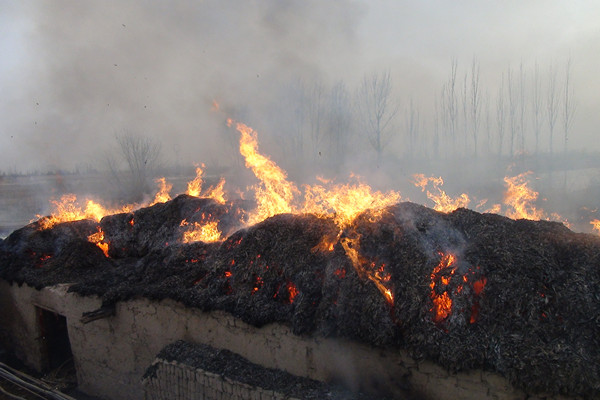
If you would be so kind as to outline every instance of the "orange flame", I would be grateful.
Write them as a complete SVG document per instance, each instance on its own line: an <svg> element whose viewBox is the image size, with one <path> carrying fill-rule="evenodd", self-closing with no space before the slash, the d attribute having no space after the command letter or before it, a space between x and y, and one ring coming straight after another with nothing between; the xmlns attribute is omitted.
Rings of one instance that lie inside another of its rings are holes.
<svg viewBox="0 0 600 400"><path fill-rule="evenodd" d="M92 200L87 200L85 209L78 205L77 198L74 194L66 194L60 197L60 201L55 200L51 200L51 203L54 204L54 210L49 217L36 216L40 218L40 229L49 229L59 223L68 222L85 219L91 219L99 222L104 216L124 212L129 212L133 207L131 204L117 209L108 209L97 203Z"/></svg>
<svg viewBox="0 0 600 400"><path fill-rule="evenodd" d="M380 269L367 268L368 262L365 258L360 255L358 251L360 238L352 239L345 236L340 242L346 253L346 254L351 261L359 277L371 280L382 294L388 303L393 306L394 300L392 290L384 284L389 281L391 277L389 274L385 274L384 267L383 265ZM371 263L371 267L374 267L375 263Z"/></svg>
<svg viewBox="0 0 600 400"><path fill-rule="evenodd" d="M427 177L423 174L414 174L415 183L414 181L415 186L420 187L423 192L426 192L428 198L434 202L434 209L441 212L448 213L462 207L467 207L470 202L469 196L464 193L454 199L446 194L446 192L440 188L444 183L441 177L436 178L434 177ZM437 191L437 194L433 193L425 189L430 183L433 187L433 191Z"/></svg>
<svg viewBox="0 0 600 400"><path fill-rule="evenodd" d="M544 218L544 213L542 210L538 210L533 203L538 199L538 193L528 187L528 183L526 179L527 175L531 174L531 170L514 177L505 177L504 180L507 186L504 196L504 203L511 208L505 212L507 217L514 219L522 219L539 220Z"/></svg>
<svg viewBox="0 0 600 400"><path fill-rule="evenodd" d="M159 186L159 190L156 194L154 200L148 205L150 206L154 205L158 203L164 203L171 200L170 192L172 188L172 184L167 182L165 177L162 177L156 180L156 182Z"/></svg>
<svg viewBox="0 0 600 400"><path fill-rule="evenodd" d="M435 281L439 274L446 269L452 267L456 262L456 257L452 254L445 254L441 253L441 258L439 263L433 270L430 276L431 281L430 284L431 292L430 296L433 302L433 308L430 310L434 313L433 321L438 323L446 319L451 314L452 308L452 300L445 289L440 295L436 289L436 283ZM449 277L440 276L441 284L445 286L449 283ZM456 272L456 267L453 267L449 274L453 275Z"/></svg>
<svg viewBox="0 0 600 400"><path fill-rule="evenodd" d="M95 233L89 236L88 237L88 241L92 243L95 243L103 252L106 257L109 257L108 251L109 249L109 244L104 242L104 233L101 228L101 227L98 226L98 232Z"/></svg>
<svg viewBox="0 0 600 400"><path fill-rule="evenodd" d="M192 181L188 182L186 194L197 197L200 196L201 191L203 182L202 176L203 172L203 169L197 165L196 170L196 176ZM201 166L204 167L204 165Z"/></svg>
<svg viewBox="0 0 600 400"><path fill-rule="evenodd" d="M236 128L241 135L240 140L240 152L245 159L246 166L252 170L256 177L260 180L260 184L253 187L257 204L257 209L248 216L248 224L254 224L274 215L285 213L292 213L296 211L292 204L295 195L299 192L297 188L293 183L287 181L287 176L285 172L275 164L272 160L258 152L258 144L256 132L246 125L241 123L237 123Z"/></svg>
<svg viewBox="0 0 600 400"><path fill-rule="evenodd" d="M184 232L182 241L184 243L188 243L201 241L207 243L213 242L217 242L223 240L221 237L221 233L218 228L218 221L214 221L203 224L195 222L191 228ZM186 220L182 220L181 226L189 225Z"/></svg>
<svg viewBox="0 0 600 400"><path fill-rule="evenodd" d="M377 218L381 216L381 210L388 206L398 203L402 197L398 192L392 191L385 193L377 191L372 191L371 187L359 181L354 184L331 184L327 189L324 185L305 186L305 199L302 212L307 213L312 213L322 217L332 215L335 223L342 229L350 225L358 215L369 209L371 212L371 218Z"/></svg>
<svg viewBox="0 0 600 400"><path fill-rule="evenodd" d="M593 227L594 231L595 229L600 235L600 221L599 219L595 219L591 221L590 222L590 223Z"/></svg>

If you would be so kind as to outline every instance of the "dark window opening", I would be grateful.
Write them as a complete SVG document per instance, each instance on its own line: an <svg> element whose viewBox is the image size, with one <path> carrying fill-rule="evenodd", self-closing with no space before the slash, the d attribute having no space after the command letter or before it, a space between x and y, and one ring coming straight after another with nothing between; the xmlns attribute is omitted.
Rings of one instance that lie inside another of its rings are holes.
<svg viewBox="0 0 600 400"><path fill-rule="evenodd" d="M55 380L61 383L65 386L76 386L77 384L72 352L68 334L66 317L48 310L36 307L37 314L40 331L41 351L43 371L50 380Z"/></svg>

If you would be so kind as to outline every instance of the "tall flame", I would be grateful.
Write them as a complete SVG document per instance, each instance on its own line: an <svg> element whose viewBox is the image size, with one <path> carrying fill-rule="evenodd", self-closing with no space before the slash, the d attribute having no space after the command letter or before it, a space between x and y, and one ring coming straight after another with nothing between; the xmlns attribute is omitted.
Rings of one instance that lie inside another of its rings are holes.
<svg viewBox="0 0 600 400"><path fill-rule="evenodd" d="M514 219L523 219L538 220L542 219L546 216L542 210L538 210L534 204L538 197L538 193L528 187L528 182L526 177L532 173L529 171L518 175L514 177L505 177L506 189L504 196L504 204L510 207L505 213L507 217Z"/></svg>
<svg viewBox="0 0 600 400"><path fill-rule="evenodd" d="M591 221L590 220L590 224L594 227L592 228L597 231L600 235L600 221L599 219L595 219Z"/></svg>
<svg viewBox="0 0 600 400"><path fill-rule="evenodd" d="M449 197L441 187L444 183L441 177L436 178L434 177L427 177L423 174L416 174L413 176L415 180L414 182L415 186L420 187L423 192L426 191L427 197L434 202L434 209L441 212L448 213L453 211L461 207L467 207L470 202L469 196L467 194L463 193L456 198ZM433 190L437 193L433 193L425 189L430 183L433 187Z"/></svg>
<svg viewBox="0 0 600 400"><path fill-rule="evenodd" d="M154 205L158 203L164 203L171 200L170 192L172 188L172 184L167 182L165 177L162 177L156 180L156 182L159 186L159 190L156 194L154 199L150 206Z"/></svg>
<svg viewBox="0 0 600 400"><path fill-rule="evenodd" d="M186 194L197 197L200 196L201 191L203 182L202 176L203 174L203 169L204 165L202 165L202 169L200 166L196 166L196 176L192 181L188 182Z"/></svg>
<svg viewBox="0 0 600 400"><path fill-rule="evenodd" d="M248 216L248 223L253 224L261 221L271 216L283 213L292 213L296 211L293 205L294 196L299 193L297 187L292 183L287 180L287 176L285 172L275 164L272 160L258 152L258 145L257 134L253 129L242 123L237 123L236 128L241 135L239 151L245 159L246 166L252 170L256 177L260 180L260 184L253 187L257 204L256 210Z"/></svg>

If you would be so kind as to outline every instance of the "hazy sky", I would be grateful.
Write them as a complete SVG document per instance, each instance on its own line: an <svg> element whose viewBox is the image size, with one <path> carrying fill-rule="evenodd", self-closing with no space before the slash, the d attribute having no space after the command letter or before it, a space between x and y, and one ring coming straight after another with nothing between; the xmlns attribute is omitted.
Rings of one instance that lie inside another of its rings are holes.
<svg viewBox="0 0 600 400"><path fill-rule="evenodd" d="M552 63L561 74L568 58L572 59L572 81L577 107L571 147L600 150L600 77L600 1L529 0L525 1L430 1L366 0L324 1L320 0L150 1L107 0L103 1L60 0L54 1L0 0L0 170L30 171L34 169L67 168L95 162L119 133L128 132L143 133L162 141L164 152L185 162L213 162L224 143L215 135L223 121L209 112L214 98L233 109L253 108L269 119L272 94L294 77L332 82L342 79L353 87L366 72L390 70L397 96L414 98L422 109L433 109L432 100L448 76L452 58L457 60L460 71L467 71L474 56L480 62L482 86L494 91L504 71L524 65L528 72L537 61L544 74Z"/></svg>

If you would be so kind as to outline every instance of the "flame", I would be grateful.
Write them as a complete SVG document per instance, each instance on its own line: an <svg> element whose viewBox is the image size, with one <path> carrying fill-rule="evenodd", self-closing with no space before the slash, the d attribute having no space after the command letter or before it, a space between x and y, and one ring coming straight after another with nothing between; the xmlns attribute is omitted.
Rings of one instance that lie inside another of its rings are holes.
<svg viewBox="0 0 600 400"><path fill-rule="evenodd" d="M223 240L221 237L221 233L218 228L218 221L213 221L202 224L195 222L191 227L191 228L184 232L182 241L185 243L196 242L201 241L206 243L213 242L217 242ZM182 220L181 226L189 225L186 220Z"/></svg>
<svg viewBox="0 0 600 400"><path fill-rule="evenodd" d="M104 233L101 228L101 227L98 226L98 232L95 233L88 236L88 241L97 245L103 252L106 257L109 257L108 251L109 249L109 244L104 242Z"/></svg>
<svg viewBox="0 0 600 400"><path fill-rule="evenodd" d="M257 208L253 212L248 215L248 224L254 224L274 215L285 213L292 213L296 211L292 204L295 195L299 192L296 186L292 183L288 181L286 173L267 157L258 152L258 147L257 134L253 129L242 123L236 123L236 129L241 133L239 151L245 159L246 166L252 170L256 177L260 180L260 184L253 187L257 204Z"/></svg>
<svg viewBox="0 0 600 400"><path fill-rule="evenodd" d="M456 262L456 256L449 253L448 254L440 253L441 257L440 261L436 267L433 270L430 276L431 281L430 284L431 292L430 296L433 302L433 307L430 311L434 314L433 318L434 322L438 323L446 319L451 314L452 308L452 300L445 289L441 294L438 294L439 290L436 290L436 279L442 272L448 268L453 267L450 272L451 276L455 273L456 269L454 265ZM445 286L449 283L451 277L445 276L440 276L441 283Z"/></svg>
<svg viewBox="0 0 600 400"><path fill-rule="evenodd" d="M533 203L538 199L538 193L528 187L528 183L526 179L527 175L531 174L531 170L514 177L505 177L506 189L504 196L504 204L510 207L505 213L507 217L514 219L522 219L539 220L544 218L544 213L542 210L538 210Z"/></svg>
<svg viewBox="0 0 600 400"><path fill-rule="evenodd" d="M105 216L123 212L130 212L134 206L128 205L115 209L108 209L97 203L92 200L87 200L85 209L78 205L77 198L75 194L66 194L60 197L60 201L55 200L51 200L51 203L54 204L54 210L49 217L36 216L40 218L40 230L49 229L59 223L75 221L85 219L92 219L98 222Z"/></svg>
<svg viewBox="0 0 600 400"><path fill-rule="evenodd" d="M164 203L171 200L170 192L172 188L172 184L167 182L165 177L162 177L155 180L159 187L159 191L156 194L153 202L148 205L150 206L154 205L158 203Z"/></svg>
<svg viewBox="0 0 600 400"><path fill-rule="evenodd" d="M600 235L600 221L599 219L595 219L591 221L590 222L590 223L593 227L594 231L595 229Z"/></svg>
<svg viewBox="0 0 600 400"><path fill-rule="evenodd" d="M202 163L202 168L198 166L196 166L196 176L192 181L188 182L186 194L190 195L191 196L199 197L201 192L203 181L202 177L204 165Z"/></svg>
<svg viewBox="0 0 600 400"><path fill-rule="evenodd" d="M385 273L385 266L383 266L378 269L374 270L375 263L368 263L368 261L358 253L360 236L354 239L347 237L343 238L340 242L346 253L346 254L351 261L359 277L364 279L365 277L373 282L389 304L393 306L394 300L392 290L384 284L389 281L391 277L389 274ZM371 268L367 268L368 264Z"/></svg>
<svg viewBox="0 0 600 400"><path fill-rule="evenodd" d="M206 198L210 198L221 204L225 204L226 203L226 199L225 195L224 186L226 182L224 178L221 178L219 183L214 187L210 187L206 194L203 196Z"/></svg>
<svg viewBox="0 0 600 400"><path fill-rule="evenodd" d="M398 192L392 191L385 193L378 191L372 191L370 186L359 181L357 183L339 184L334 184L326 181L330 186L326 187L322 185L305 186L305 198L302 212L307 213L312 213L319 216L325 216L332 215L335 223L342 229L352 224L357 215L361 214L367 210L371 210L371 218L376 218L380 217L384 208L397 203L401 200L401 196Z"/></svg>
<svg viewBox="0 0 600 400"><path fill-rule="evenodd" d="M434 177L427 177L423 174L416 174L413 176L415 180L414 182L415 186L420 187L423 192L426 191L426 187L430 184L433 186L433 190L437 192L437 195L427 190L427 197L435 203L434 209L441 212L448 213L462 207L466 208L470 202L469 196L464 193L454 199L446 194L446 192L440 188L444 183L441 177L436 178Z"/></svg>

